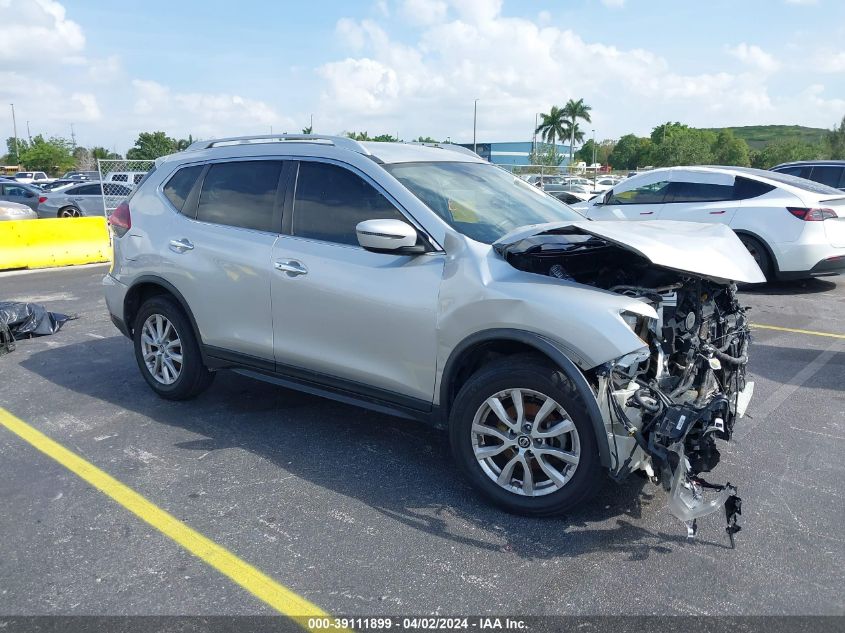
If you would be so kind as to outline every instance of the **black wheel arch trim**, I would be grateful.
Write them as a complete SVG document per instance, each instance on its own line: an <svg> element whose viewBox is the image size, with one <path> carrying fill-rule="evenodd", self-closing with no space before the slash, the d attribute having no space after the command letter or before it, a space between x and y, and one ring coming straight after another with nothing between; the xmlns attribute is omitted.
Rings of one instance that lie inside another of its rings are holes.
<svg viewBox="0 0 845 633"><path fill-rule="evenodd" d="M158 285L175 298L186 315L190 323L202 356L203 364L207 365L208 360L197 323L191 310L186 300L179 290L170 282L160 277L152 275L143 275L134 280L131 286L128 288L124 298L123 315L123 321L125 325L127 334L131 339L133 325L132 320L127 319L127 311L128 307L127 302L134 289L141 285L145 284ZM141 308L139 304L136 308Z"/></svg>
<svg viewBox="0 0 845 633"><path fill-rule="evenodd" d="M440 384L439 410L447 417L451 406L451 389L460 361L464 354L480 344L498 341L509 341L523 344L533 348L553 361L570 380L585 404L596 439L601 463L605 467L609 468L611 464L609 447L604 422L594 393L584 375L561 346L545 336L529 331L506 328L496 328L475 333L466 338L455 347L446 362Z"/></svg>
<svg viewBox="0 0 845 633"><path fill-rule="evenodd" d="M735 234L738 236L745 235L753 238L759 242L765 249L769 257L773 267L773 275L780 275L779 263L770 246L766 240L754 232L744 229L733 229Z"/></svg>

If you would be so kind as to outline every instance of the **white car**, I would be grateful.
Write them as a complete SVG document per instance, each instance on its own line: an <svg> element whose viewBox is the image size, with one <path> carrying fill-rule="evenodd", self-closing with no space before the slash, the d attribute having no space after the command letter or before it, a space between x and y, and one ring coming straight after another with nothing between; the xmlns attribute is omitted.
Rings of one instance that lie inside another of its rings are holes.
<svg viewBox="0 0 845 633"><path fill-rule="evenodd" d="M845 268L845 193L831 187L793 176L749 168L700 166L655 169L629 178L605 193L576 208L593 220L675 220L728 225L741 239L768 279L803 278L837 273Z"/></svg>
<svg viewBox="0 0 845 633"><path fill-rule="evenodd" d="M45 172L35 171L30 171L28 172L17 172L13 177L13 179L20 183L40 185L52 182L54 179L50 178Z"/></svg>

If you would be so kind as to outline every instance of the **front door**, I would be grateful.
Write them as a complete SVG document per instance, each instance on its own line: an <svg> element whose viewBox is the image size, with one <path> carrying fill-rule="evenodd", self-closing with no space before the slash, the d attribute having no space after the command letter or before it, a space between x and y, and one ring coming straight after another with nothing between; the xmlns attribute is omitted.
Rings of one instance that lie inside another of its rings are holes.
<svg viewBox="0 0 845 633"><path fill-rule="evenodd" d="M670 176L666 171L637 177L630 182L622 182L606 194L603 204L594 205L589 209L588 217L595 220L656 220L661 212L670 182Z"/></svg>
<svg viewBox="0 0 845 633"><path fill-rule="evenodd" d="M338 387L355 383L369 389L375 397L393 398L398 395L430 403L433 395L437 351L436 330L436 309L444 262L443 253L431 253L412 256L369 252L358 245L354 227L362 220L384 218L407 220L394 204L368 180L344 166L324 162L300 161L293 200L288 235L280 236L273 249L272 297L275 358L280 371L306 370L319 374L318 380L337 381Z"/></svg>

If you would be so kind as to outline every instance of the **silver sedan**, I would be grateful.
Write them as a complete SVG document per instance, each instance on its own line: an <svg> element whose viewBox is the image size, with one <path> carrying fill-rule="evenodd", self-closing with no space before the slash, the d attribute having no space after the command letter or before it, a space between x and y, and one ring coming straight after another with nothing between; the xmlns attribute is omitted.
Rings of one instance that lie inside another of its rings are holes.
<svg viewBox="0 0 845 633"><path fill-rule="evenodd" d="M37 219L37 214L32 209L25 205L13 202L5 201L0 201L0 221L11 221Z"/></svg>
<svg viewBox="0 0 845 633"><path fill-rule="evenodd" d="M104 208L101 184L87 182L54 192L45 192L43 196L45 200L39 204L37 211L39 218L98 216L104 216ZM109 198L126 197L131 193L131 189L122 185L111 184L108 189Z"/></svg>

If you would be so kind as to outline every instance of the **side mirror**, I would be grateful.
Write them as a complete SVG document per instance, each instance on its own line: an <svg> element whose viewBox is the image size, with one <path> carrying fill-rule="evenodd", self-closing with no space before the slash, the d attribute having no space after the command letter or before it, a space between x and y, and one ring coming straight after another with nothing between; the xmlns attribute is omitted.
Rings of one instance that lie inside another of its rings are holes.
<svg viewBox="0 0 845 633"><path fill-rule="evenodd" d="M360 222L356 227L356 233L359 245L370 251L382 253L403 254L413 254L426 252L425 246L417 244L418 240L418 234L415 228L400 220L386 219L374 219Z"/></svg>

